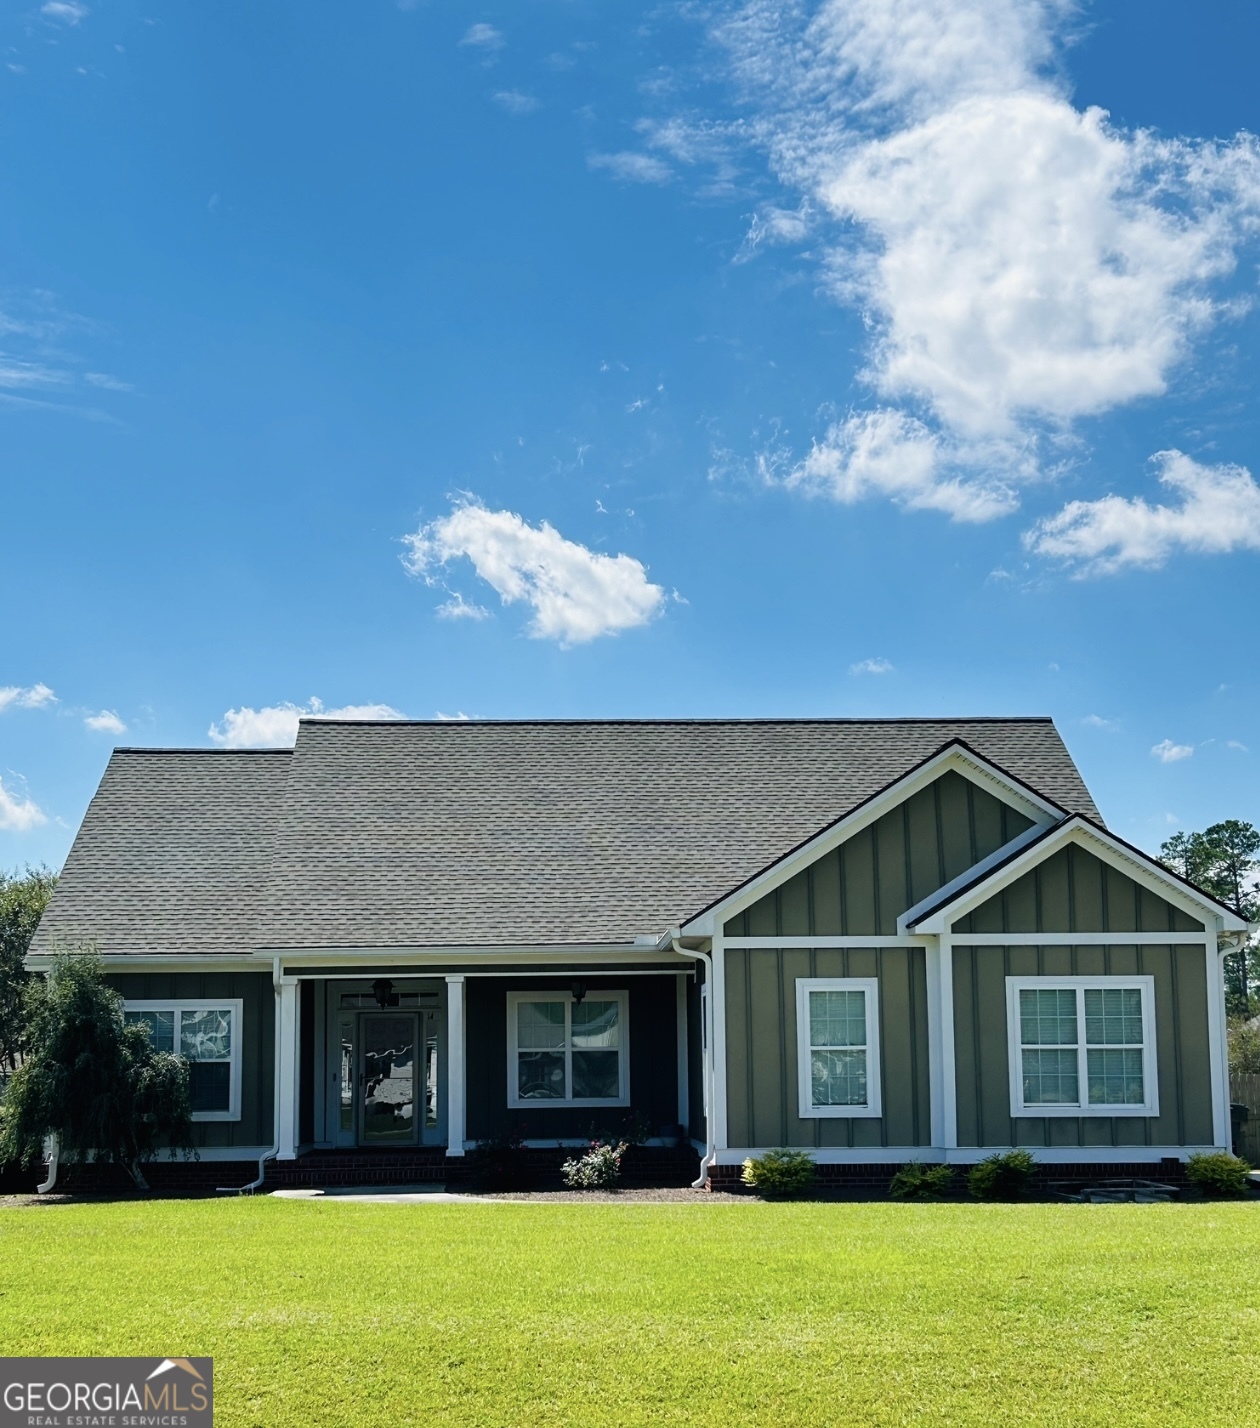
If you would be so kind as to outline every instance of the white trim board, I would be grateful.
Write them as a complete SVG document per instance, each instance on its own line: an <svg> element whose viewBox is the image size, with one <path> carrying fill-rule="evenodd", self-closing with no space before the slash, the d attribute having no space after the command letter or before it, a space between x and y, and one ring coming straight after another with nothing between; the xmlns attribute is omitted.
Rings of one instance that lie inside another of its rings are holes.
<svg viewBox="0 0 1260 1428"><path fill-rule="evenodd" d="M1244 920L1204 898L1199 897L1152 861L1123 845L1093 825L1074 815L1033 845L953 901L945 902L914 926L918 934L949 933L956 921L992 898L1068 843L1077 845L1194 918L1206 921L1205 930L1166 934L1179 940L1194 941L1213 930L1242 931L1248 927ZM958 933L959 942L969 934ZM1022 934L1030 937L1043 934Z"/></svg>
<svg viewBox="0 0 1260 1428"><path fill-rule="evenodd" d="M1065 811L997 769L985 759L954 742L795 849L681 927L680 936L712 936L725 922L851 837L950 770L956 772L1027 816L1040 832L1065 817Z"/></svg>

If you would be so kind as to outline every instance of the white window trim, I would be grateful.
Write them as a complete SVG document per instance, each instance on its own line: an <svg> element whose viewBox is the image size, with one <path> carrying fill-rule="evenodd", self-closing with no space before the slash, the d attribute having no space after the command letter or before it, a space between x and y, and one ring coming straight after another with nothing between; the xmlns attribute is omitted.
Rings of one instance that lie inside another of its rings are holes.
<svg viewBox="0 0 1260 1428"><path fill-rule="evenodd" d="M166 999L124 1000L125 1012L144 1012L149 1011L200 1012L210 1010L229 1010L231 1017L231 1044L229 1094L229 1108L225 1111L202 1111L191 1114L193 1122L214 1122L237 1121L241 1120L241 1030L243 1018L243 1000L230 998L191 999L170 998ZM179 1035L176 1031L175 1048L178 1053Z"/></svg>
<svg viewBox="0 0 1260 1428"><path fill-rule="evenodd" d="M1007 1033L1009 1057L1011 1114L1017 1118L1063 1118L1158 1117L1159 1110L1154 989L1154 977L1146 974L1131 975L1067 976L1029 976L1007 977ZM1083 1098L1088 1095L1087 1061L1083 993L1087 989L1126 989L1141 990L1143 1030L1143 1083L1147 1098L1142 1105L1090 1104L1084 1100L1076 1106L1024 1105L1019 997L1020 990L1076 990L1078 1027L1078 1088Z"/></svg>
<svg viewBox="0 0 1260 1428"><path fill-rule="evenodd" d="M551 1109L624 1107L630 1104L629 1075L629 1042L628 991L593 989L587 992L588 999L601 1001L616 1000L619 1005L620 1043L618 1047L619 1093L618 1098L521 1099L518 1093L517 1046L518 1030L517 1007L524 1002L562 1002L566 1005L565 1044L566 1088L572 1087L572 1057L571 1028L573 1003L571 993L567 988L549 991L508 991L507 998L508 1062L507 1067L507 1103L509 1108L535 1110Z"/></svg>
<svg viewBox="0 0 1260 1428"><path fill-rule="evenodd" d="M801 978L796 980L796 1016L797 1026L799 1115L803 1118L879 1118L882 1114L879 1031L878 978ZM809 994L814 991L859 991L865 991L867 1072L867 1104L862 1106L850 1105L813 1105L812 1088L809 1004Z"/></svg>

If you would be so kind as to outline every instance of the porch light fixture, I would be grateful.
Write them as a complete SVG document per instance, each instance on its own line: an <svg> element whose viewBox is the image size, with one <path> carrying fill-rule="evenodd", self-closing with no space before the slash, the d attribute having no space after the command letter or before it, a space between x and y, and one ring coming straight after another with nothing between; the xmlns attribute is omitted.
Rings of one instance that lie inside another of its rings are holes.
<svg viewBox="0 0 1260 1428"><path fill-rule="evenodd" d="M382 978L374 981L371 990L379 1008L384 1010L391 1006L398 1006L399 1000L394 991L394 984L390 979Z"/></svg>
<svg viewBox="0 0 1260 1428"><path fill-rule="evenodd" d="M585 997L587 989L585 983L581 981L576 980L571 983L571 991L574 1005L580 1005Z"/></svg>

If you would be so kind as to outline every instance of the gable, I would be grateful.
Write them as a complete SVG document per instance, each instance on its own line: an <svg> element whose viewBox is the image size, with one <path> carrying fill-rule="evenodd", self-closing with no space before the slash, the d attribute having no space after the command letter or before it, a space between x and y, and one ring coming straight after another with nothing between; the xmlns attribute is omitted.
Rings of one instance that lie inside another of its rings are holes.
<svg viewBox="0 0 1260 1428"><path fill-rule="evenodd" d="M1202 932L1204 924L1079 845L1069 842L954 924L953 934L1007 932Z"/></svg>
<svg viewBox="0 0 1260 1428"><path fill-rule="evenodd" d="M895 935L898 916L1033 826L1029 817L955 771L950 769L801 870L724 925L727 936Z"/></svg>

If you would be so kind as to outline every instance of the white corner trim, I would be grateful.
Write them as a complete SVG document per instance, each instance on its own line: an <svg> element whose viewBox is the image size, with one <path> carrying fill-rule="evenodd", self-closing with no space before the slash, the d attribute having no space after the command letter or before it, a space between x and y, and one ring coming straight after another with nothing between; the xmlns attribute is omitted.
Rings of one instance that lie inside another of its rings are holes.
<svg viewBox="0 0 1260 1428"><path fill-rule="evenodd" d="M1006 888L1031 869L1071 842L1081 847L1213 930L1223 921L1226 930L1244 930L1247 924L1240 918L1197 896L1153 861L1124 846L1103 831L1073 816L954 901L942 905L915 926L917 934L949 932L955 922ZM1182 941L1197 941L1204 934L1197 930L1185 933L1168 933L1167 938ZM1126 934L1119 932L1110 935L1119 945Z"/></svg>
<svg viewBox="0 0 1260 1428"><path fill-rule="evenodd" d="M1064 811L1025 786L1019 784L978 755L952 744L761 872L750 881L680 928L681 936L712 936L733 916L866 827L947 772L954 771L1030 818L1039 832L1065 817Z"/></svg>
<svg viewBox="0 0 1260 1428"><path fill-rule="evenodd" d="M1215 935L1210 935L1204 945L1206 966L1209 1051L1209 1068L1212 1096L1213 1137L1221 1146L1231 1146L1230 1097L1228 1070L1228 1050L1223 967L1223 955L1217 951Z"/></svg>

